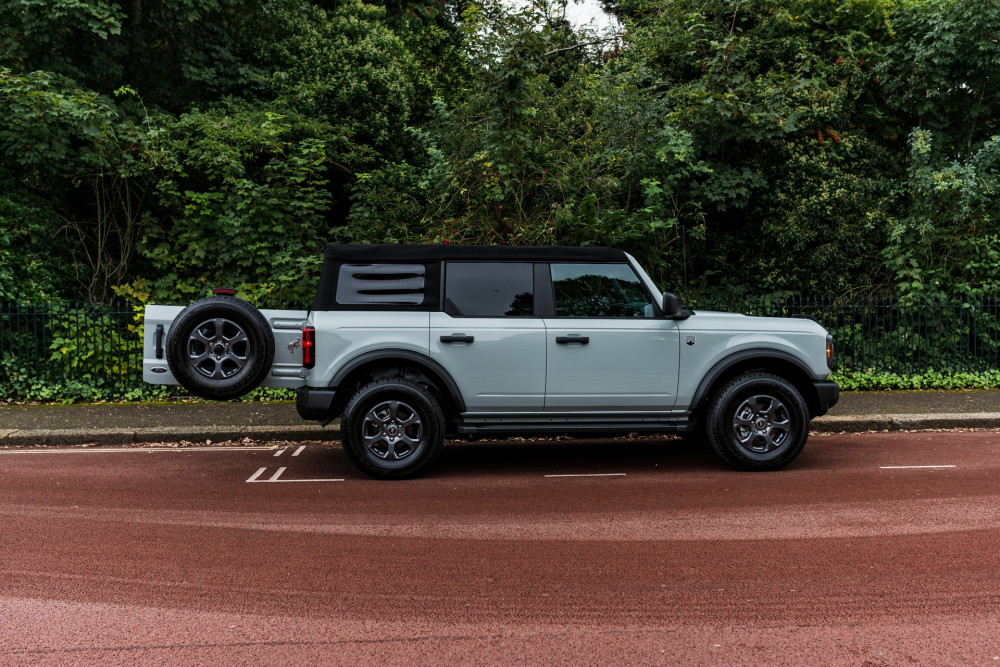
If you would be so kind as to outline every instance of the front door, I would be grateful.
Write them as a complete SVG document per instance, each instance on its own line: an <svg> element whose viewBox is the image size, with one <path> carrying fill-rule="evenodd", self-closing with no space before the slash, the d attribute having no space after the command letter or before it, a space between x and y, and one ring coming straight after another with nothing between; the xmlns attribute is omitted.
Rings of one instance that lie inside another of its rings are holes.
<svg viewBox="0 0 1000 667"><path fill-rule="evenodd" d="M658 316L651 297L628 264L554 264L550 265L555 317L545 318L547 363L545 412L615 412L646 413L669 412L674 406L678 381L679 333L675 322Z"/></svg>

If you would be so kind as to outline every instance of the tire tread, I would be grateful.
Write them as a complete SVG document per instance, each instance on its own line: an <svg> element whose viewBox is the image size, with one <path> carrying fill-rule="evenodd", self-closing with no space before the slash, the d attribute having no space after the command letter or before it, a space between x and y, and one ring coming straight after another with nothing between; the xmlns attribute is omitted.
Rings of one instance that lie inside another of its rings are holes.
<svg viewBox="0 0 1000 667"><path fill-rule="evenodd" d="M437 460L443 448L444 421L443 412L439 403L432 393L417 383L401 378L382 378L371 382L358 389L345 406L341 423L341 437L344 450L350 461L362 472L372 478L385 480L406 479L418 476ZM360 426L356 421L362 416L363 410L358 410L360 405L385 392L408 394L410 399L416 398L425 403L422 407L427 414L428 423L429 450L411 465L396 469L387 469L374 464L363 452L364 445L357 436Z"/></svg>
<svg viewBox="0 0 1000 667"><path fill-rule="evenodd" d="M793 461L801 452L808 437L808 412L805 402L800 393L789 381L775 374L763 372L751 372L735 377L716 392L709 404L706 416L706 430L708 442L719 457L733 468L744 471L767 471L780 469ZM798 420L797 431L790 436L798 439L785 452L773 459L760 461L747 457L731 439L726 431L730 426L725 423L728 415L727 407L734 397L755 385L769 385L772 390L777 389L790 404L793 420Z"/></svg>
<svg viewBox="0 0 1000 667"><path fill-rule="evenodd" d="M177 381L194 395L211 400L231 400L247 394L263 382L272 366L275 352L273 335L267 321L256 307L240 299L225 295L216 295L195 301L184 309L173 322L169 330L166 343L167 364ZM233 381L208 381L192 372L185 362L186 341L190 333L190 327L209 318L214 311L221 311L220 316L241 320L250 339L251 361L248 370L239 372Z"/></svg>

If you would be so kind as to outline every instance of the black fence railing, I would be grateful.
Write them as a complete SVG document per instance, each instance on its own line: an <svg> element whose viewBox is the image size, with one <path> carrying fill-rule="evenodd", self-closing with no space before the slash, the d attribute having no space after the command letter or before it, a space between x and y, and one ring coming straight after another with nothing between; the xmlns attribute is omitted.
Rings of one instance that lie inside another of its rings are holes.
<svg viewBox="0 0 1000 667"><path fill-rule="evenodd" d="M0 303L0 401L49 400L119 400L168 395L172 391L163 387L155 388L142 381L142 308L128 303L117 302L97 305L70 303L20 304ZM262 303L261 308L305 309L309 305L298 302Z"/></svg>
<svg viewBox="0 0 1000 667"><path fill-rule="evenodd" d="M124 303L89 305L70 303L51 303L47 304L0 304L0 399L61 399L60 392L64 392L71 398L95 398L120 396L136 389L142 384L142 354L136 308Z"/></svg>
<svg viewBox="0 0 1000 667"><path fill-rule="evenodd" d="M885 297L769 297L691 298L690 305L697 310L718 310L755 315L786 317L811 317L834 335L837 367L839 371L917 374L933 370L944 374L1000 371L1000 300L909 301ZM54 304L0 304L0 400L113 400L163 395L164 388L156 389L142 382L141 310L126 303L95 305L62 303ZM309 308L305 303L267 304L272 308Z"/></svg>
<svg viewBox="0 0 1000 667"><path fill-rule="evenodd" d="M906 300L893 297L864 296L848 298L838 297L793 295L780 297L737 297L691 300L695 309L714 309L753 315L784 317L808 317L817 321L834 336L837 369L848 372L878 372L908 375L933 370L944 373L974 373L1000 369L1000 302L995 299L963 300Z"/></svg>

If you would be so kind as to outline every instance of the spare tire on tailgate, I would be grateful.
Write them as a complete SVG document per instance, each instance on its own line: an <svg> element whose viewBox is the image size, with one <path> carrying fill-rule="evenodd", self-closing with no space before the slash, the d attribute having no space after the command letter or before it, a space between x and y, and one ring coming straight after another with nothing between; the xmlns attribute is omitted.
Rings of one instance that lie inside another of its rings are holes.
<svg viewBox="0 0 1000 667"><path fill-rule="evenodd" d="M231 296L216 295L195 302L185 308L172 323L168 332L166 349L168 365L176 380L193 394L207 399L226 400L240 397L258 386L268 374L275 358L274 340L268 323L261 313L251 304Z"/></svg>

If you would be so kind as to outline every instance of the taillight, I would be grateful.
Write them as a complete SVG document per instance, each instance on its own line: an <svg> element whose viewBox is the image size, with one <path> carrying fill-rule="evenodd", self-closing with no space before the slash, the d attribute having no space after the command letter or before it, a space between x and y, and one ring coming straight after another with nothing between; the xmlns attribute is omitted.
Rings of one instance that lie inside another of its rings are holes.
<svg viewBox="0 0 1000 667"><path fill-rule="evenodd" d="M833 369L833 363L832 359L833 355L833 339L831 335L828 335L826 341L826 352L827 362L828 368Z"/></svg>
<svg viewBox="0 0 1000 667"><path fill-rule="evenodd" d="M236 290L231 288L213 288L213 295L219 295L236 296Z"/></svg>
<svg viewBox="0 0 1000 667"><path fill-rule="evenodd" d="M302 364L304 368L309 369L315 367L315 328L311 326L303 327L302 334Z"/></svg>

